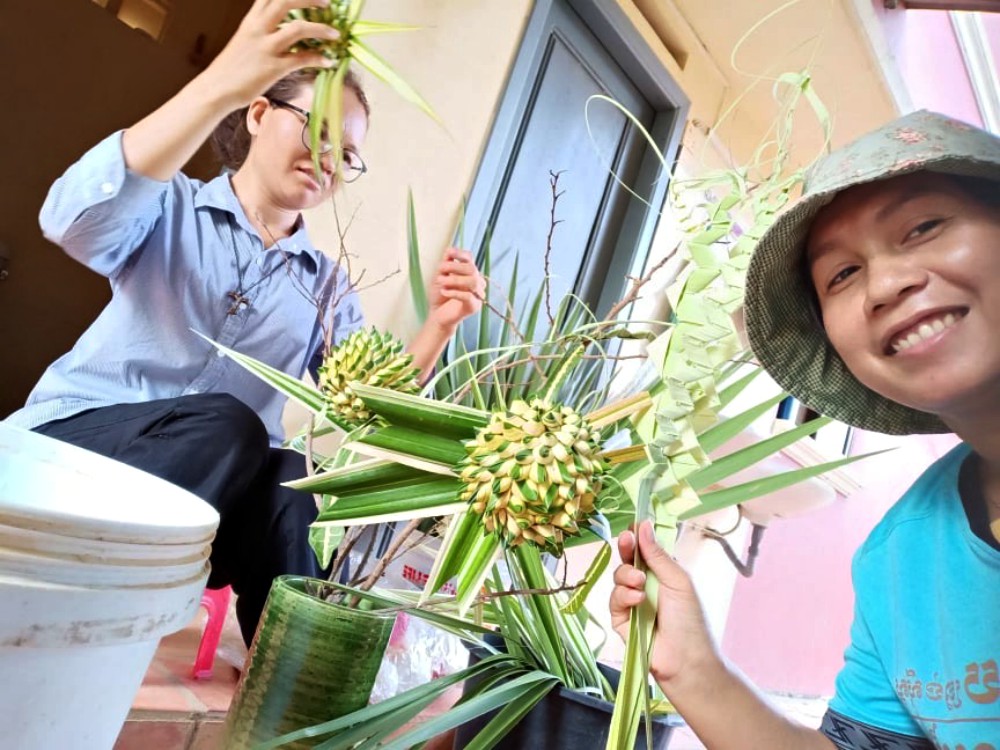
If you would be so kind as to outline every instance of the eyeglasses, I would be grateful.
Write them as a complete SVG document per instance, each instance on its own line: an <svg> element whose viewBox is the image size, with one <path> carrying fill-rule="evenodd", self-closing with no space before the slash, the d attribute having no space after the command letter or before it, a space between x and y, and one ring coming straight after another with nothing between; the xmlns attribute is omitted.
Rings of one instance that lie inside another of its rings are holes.
<svg viewBox="0 0 1000 750"><path fill-rule="evenodd" d="M341 158L342 182L349 183L354 181L367 172L367 167L359 154L351 148L343 148ZM301 116L304 121L301 136L302 142L307 150L311 150L309 127L310 117L309 112L291 103L275 98L268 98L269 103L274 107L288 110ZM327 130L325 126L321 134L320 147L320 153L327 154L332 151L333 145L328 139Z"/></svg>

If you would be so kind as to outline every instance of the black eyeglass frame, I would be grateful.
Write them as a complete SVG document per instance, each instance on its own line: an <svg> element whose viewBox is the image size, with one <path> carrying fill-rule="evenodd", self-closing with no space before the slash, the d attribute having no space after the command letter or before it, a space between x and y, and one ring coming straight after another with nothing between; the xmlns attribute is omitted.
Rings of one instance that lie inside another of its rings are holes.
<svg viewBox="0 0 1000 750"><path fill-rule="evenodd" d="M278 98L266 97L271 106L286 109L300 115L304 120L301 136L302 142L307 150L311 150L309 126L311 116L309 112L298 106ZM350 183L358 179L368 171L367 166L358 152L349 148L344 148L343 153L348 154L359 163L360 167L350 163L342 157L342 179L344 183ZM323 139L320 144L320 152L325 155L332 151L333 145L330 141Z"/></svg>

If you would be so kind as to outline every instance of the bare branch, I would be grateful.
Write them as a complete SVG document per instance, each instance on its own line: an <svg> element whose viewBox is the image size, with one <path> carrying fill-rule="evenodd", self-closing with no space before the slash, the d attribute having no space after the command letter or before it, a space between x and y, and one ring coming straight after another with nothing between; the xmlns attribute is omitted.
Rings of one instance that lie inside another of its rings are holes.
<svg viewBox="0 0 1000 750"><path fill-rule="evenodd" d="M347 531L341 543L338 548L330 573L329 580L334 581L339 577L339 574L349 554L360 538L363 528L361 527L350 527Z"/></svg>
<svg viewBox="0 0 1000 750"><path fill-rule="evenodd" d="M553 172L549 170L550 184L552 195L550 210L550 224L546 242L546 248L544 256L544 281L546 312L550 326L554 327L555 323L551 303L551 281L550 260L552 248L552 241L555 228L563 220L556 220L556 209L558 201L564 191L557 191L559 178L563 171Z"/></svg>
<svg viewBox="0 0 1000 750"><path fill-rule="evenodd" d="M665 266L676 254L680 248L680 244L678 244L662 259L657 263L641 278L627 277L632 283L632 285L624 297L612 306L605 318L606 321L614 320L621 311L639 298L638 295L641 288L651 280L654 274Z"/></svg>
<svg viewBox="0 0 1000 750"><path fill-rule="evenodd" d="M411 520L403 530L398 534L384 554L378 561L369 575L359 586L360 590L365 591L370 590L380 578L389 564L396 556L400 548L410 535L418 529L423 520L422 518L416 518Z"/></svg>
<svg viewBox="0 0 1000 750"><path fill-rule="evenodd" d="M553 589L514 589L492 592L488 592L481 594L477 597L477 601L484 602L493 599L510 596L548 595L557 593L573 591L581 588L586 584L586 580L570 585L563 585Z"/></svg>

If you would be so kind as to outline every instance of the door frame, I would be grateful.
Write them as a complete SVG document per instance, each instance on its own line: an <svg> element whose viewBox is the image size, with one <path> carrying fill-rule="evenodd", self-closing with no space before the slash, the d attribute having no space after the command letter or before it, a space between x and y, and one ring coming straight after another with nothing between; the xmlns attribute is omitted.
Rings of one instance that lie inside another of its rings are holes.
<svg viewBox="0 0 1000 750"><path fill-rule="evenodd" d="M598 299L596 313L600 316L624 294L627 276L641 275L645 268L669 182L690 108L689 100L616 0L536 0L504 88L473 182L465 210L466 245L480 252L487 233L492 210L509 174L509 166L523 136L525 118L531 107L557 4L561 4L576 13L653 108L655 115L649 134L669 163L666 169L650 147L645 149L635 181L635 185L651 185L652 189L643 196L645 203L619 190L618 200L625 212L620 237L608 261L599 266L589 261L583 270L582 285Z"/></svg>

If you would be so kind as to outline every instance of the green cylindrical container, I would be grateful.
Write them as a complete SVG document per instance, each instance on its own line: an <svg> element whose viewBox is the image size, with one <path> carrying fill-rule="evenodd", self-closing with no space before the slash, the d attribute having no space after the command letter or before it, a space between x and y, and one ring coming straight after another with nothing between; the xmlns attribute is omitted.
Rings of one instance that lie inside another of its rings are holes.
<svg viewBox="0 0 1000 750"><path fill-rule="evenodd" d="M362 708L367 704L395 619L395 614L355 609L325 601L309 592L322 591L326 584L322 580L283 575L274 581L250 651L249 663L241 678L227 718L225 750L243 750L286 733L327 721ZM313 747L322 740L303 740L286 746L293 750Z"/></svg>

